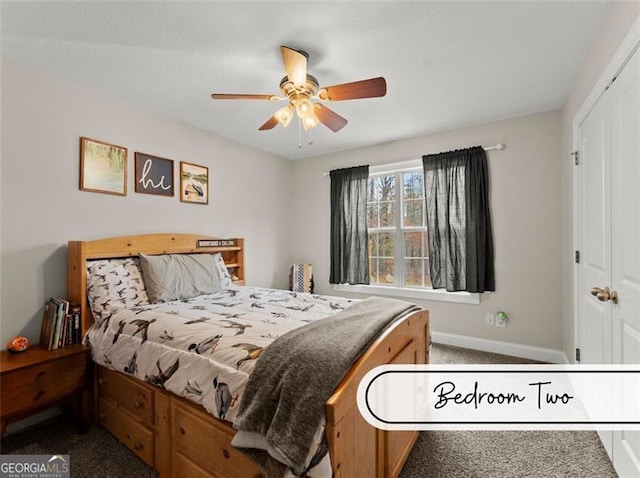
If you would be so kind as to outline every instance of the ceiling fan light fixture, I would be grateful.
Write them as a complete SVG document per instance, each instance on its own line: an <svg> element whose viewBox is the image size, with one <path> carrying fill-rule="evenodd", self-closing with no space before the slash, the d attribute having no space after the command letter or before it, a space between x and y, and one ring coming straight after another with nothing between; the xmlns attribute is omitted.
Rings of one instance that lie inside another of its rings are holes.
<svg viewBox="0 0 640 478"><path fill-rule="evenodd" d="M303 99L298 99L293 101L296 111L297 115L303 120L310 118L314 116L314 108L313 104L310 100L306 98L301 98Z"/></svg>
<svg viewBox="0 0 640 478"><path fill-rule="evenodd" d="M291 121L294 115L294 107L291 105L287 105L276 112L274 116L282 126L286 127Z"/></svg>
<svg viewBox="0 0 640 478"><path fill-rule="evenodd" d="M318 121L314 114L312 116L305 118L301 120L302 122L303 127L305 130L309 130L313 128L318 125Z"/></svg>

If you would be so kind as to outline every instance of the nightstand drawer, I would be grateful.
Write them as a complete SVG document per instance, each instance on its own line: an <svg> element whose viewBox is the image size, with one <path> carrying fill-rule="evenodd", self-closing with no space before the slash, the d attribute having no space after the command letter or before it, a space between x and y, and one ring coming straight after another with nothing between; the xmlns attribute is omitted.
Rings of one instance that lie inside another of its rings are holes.
<svg viewBox="0 0 640 478"><path fill-rule="evenodd" d="M0 393L0 400L2 404L2 414L7 415L19 411L23 411L40 406L68 395L86 386L86 354L76 354L61 359L14 371L2 376L2 389Z"/></svg>
<svg viewBox="0 0 640 478"><path fill-rule="evenodd" d="M125 410L143 423L150 425L154 425L154 411L152 394L147 391L144 387L128 377L118 372L100 368L99 373L98 384L100 391L99 396L109 399L117 407Z"/></svg>

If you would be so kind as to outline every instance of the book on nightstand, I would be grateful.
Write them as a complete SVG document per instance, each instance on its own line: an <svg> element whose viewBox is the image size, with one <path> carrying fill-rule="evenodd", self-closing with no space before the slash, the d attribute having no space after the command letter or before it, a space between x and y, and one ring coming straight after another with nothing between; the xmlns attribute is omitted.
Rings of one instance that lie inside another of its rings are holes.
<svg viewBox="0 0 640 478"><path fill-rule="evenodd" d="M50 349L57 349L60 345L60 341L64 325L65 318L68 311L68 302L62 299L53 297L48 300L54 302L57 306L57 310L55 323L52 340Z"/></svg>
<svg viewBox="0 0 640 478"><path fill-rule="evenodd" d="M57 304L50 301L46 301L44 305L44 310L41 328L40 343L41 344L51 350L53 331L55 324L57 310Z"/></svg>
<svg viewBox="0 0 640 478"><path fill-rule="evenodd" d="M81 309L80 304L76 303L70 303L69 308L69 314L71 317L70 330L71 340L71 344L77 344L81 343L82 339L81 334Z"/></svg>
<svg viewBox="0 0 640 478"><path fill-rule="evenodd" d="M40 338L40 343L49 350L60 348L72 343L80 343L78 342L72 342L73 327L76 322L73 316L74 309L70 308L70 303L64 299L51 297L45 303ZM77 322L79 327L79 305L76 310L78 315Z"/></svg>

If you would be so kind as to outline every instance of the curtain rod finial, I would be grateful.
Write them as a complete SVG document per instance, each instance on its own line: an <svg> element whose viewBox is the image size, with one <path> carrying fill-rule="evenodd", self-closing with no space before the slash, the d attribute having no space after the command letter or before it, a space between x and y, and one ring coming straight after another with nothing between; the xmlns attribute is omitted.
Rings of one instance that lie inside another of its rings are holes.
<svg viewBox="0 0 640 478"><path fill-rule="evenodd" d="M496 150L504 150L506 146L504 143L498 143L496 146Z"/></svg>

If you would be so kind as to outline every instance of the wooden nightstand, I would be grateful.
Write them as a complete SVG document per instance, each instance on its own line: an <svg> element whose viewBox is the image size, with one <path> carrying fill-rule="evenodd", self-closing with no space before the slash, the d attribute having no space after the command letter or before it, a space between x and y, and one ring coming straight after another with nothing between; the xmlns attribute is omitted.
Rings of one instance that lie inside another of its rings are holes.
<svg viewBox="0 0 640 478"><path fill-rule="evenodd" d="M21 353L10 353L4 350L0 353L0 401L1 437L4 433L8 422L23 418L36 412L70 400L73 415L82 427L86 427L90 422L91 414L91 389L89 377L89 347L79 344L50 351L37 345Z"/></svg>

